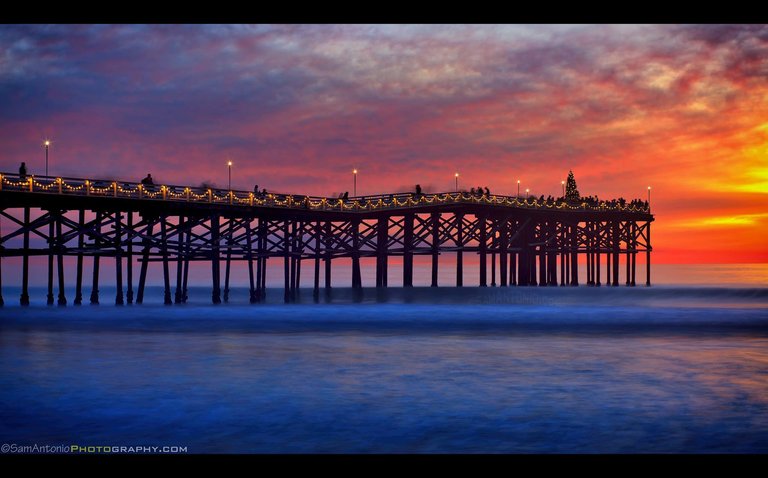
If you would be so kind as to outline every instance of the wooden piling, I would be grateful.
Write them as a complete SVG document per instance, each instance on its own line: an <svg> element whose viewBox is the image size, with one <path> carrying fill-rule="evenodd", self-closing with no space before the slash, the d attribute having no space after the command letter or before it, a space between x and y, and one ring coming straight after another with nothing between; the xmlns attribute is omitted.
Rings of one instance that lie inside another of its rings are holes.
<svg viewBox="0 0 768 478"><path fill-rule="evenodd" d="M146 222L145 236L142 241L143 245L139 280L136 298L136 304L142 304L143 302L149 259L150 248L152 244L151 241L152 232L154 224L154 218L144 217L144 221Z"/></svg>
<svg viewBox="0 0 768 478"><path fill-rule="evenodd" d="M126 212L127 216L127 240L126 263L126 279L127 283L126 300L128 304L132 304L134 299L133 286L133 213L131 210Z"/></svg>
<svg viewBox="0 0 768 478"><path fill-rule="evenodd" d="M439 248L440 238L439 234L440 214L433 211L430 218L431 236L431 253L432 257L431 272L431 280L430 287L438 287L438 272Z"/></svg>
<svg viewBox="0 0 768 478"><path fill-rule="evenodd" d="M93 257L92 281L92 285L90 297L90 304L95 305L99 305L99 286L100 260L100 251L95 251ZM100 211L96 213L94 229L95 234L94 243L95 246L98 250L102 244L101 236L101 230L104 214Z"/></svg>
<svg viewBox="0 0 768 478"><path fill-rule="evenodd" d="M115 236L114 240L115 256L116 291L115 302L116 305L124 305L122 264L122 217L120 211L115 211Z"/></svg>
<svg viewBox="0 0 768 478"><path fill-rule="evenodd" d="M167 227L167 216L163 215L161 218L161 247L163 271L164 291L164 305L172 305L170 280L168 244Z"/></svg>
<svg viewBox="0 0 768 478"><path fill-rule="evenodd" d="M360 220L358 219L350 221L350 233L352 236L352 250L351 254L352 258L352 288L358 289L362 288L361 270L360 261Z"/></svg>
<svg viewBox="0 0 768 478"><path fill-rule="evenodd" d="M177 246L176 251L177 255L176 262L176 284L174 296L174 304L181 304L183 301L183 278L184 256L184 216L180 215L178 218L177 229Z"/></svg>
<svg viewBox="0 0 768 478"><path fill-rule="evenodd" d="M48 259L47 292L47 305L53 305L54 301L53 290L53 268L54 254L55 240L54 231L55 215L53 211L49 211L49 223L48 246Z"/></svg>
<svg viewBox="0 0 768 478"><path fill-rule="evenodd" d="M220 216L214 213L211 217L211 224L210 228L211 232L211 250L210 255L211 259L212 285L212 304L221 304L220 270Z"/></svg>
<svg viewBox="0 0 768 478"><path fill-rule="evenodd" d="M457 249L456 256L457 263L456 268L456 287L463 287L463 249L464 245L463 240L463 231L464 227L463 220L463 214L459 212L455 214L456 225L456 245Z"/></svg>
<svg viewBox="0 0 768 478"><path fill-rule="evenodd" d="M403 255L403 287L413 287L413 237L414 215L409 213L404 216Z"/></svg>
<svg viewBox="0 0 768 478"><path fill-rule="evenodd" d="M479 287L487 287L487 217L481 214L477 216L479 232Z"/></svg>

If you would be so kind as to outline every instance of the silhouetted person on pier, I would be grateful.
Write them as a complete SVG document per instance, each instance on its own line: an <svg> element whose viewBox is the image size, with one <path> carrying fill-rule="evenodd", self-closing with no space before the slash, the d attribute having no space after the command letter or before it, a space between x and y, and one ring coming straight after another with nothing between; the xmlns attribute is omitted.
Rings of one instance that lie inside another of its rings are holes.
<svg viewBox="0 0 768 478"><path fill-rule="evenodd" d="M342 197L342 199L346 201L347 200L349 199L349 195L348 191L345 191Z"/></svg>
<svg viewBox="0 0 768 478"><path fill-rule="evenodd" d="M152 185L154 184L153 179L151 176L152 175L148 173L146 177L141 180L141 184L144 185Z"/></svg>
<svg viewBox="0 0 768 478"><path fill-rule="evenodd" d="M478 187L476 190L478 196L481 197L483 196L483 191L482 187Z"/></svg>
<svg viewBox="0 0 768 478"><path fill-rule="evenodd" d="M254 187L253 191L254 195L258 196L259 192L258 184L257 183Z"/></svg>
<svg viewBox="0 0 768 478"><path fill-rule="evenodd" d="M421 184L416 184L415 189L417 198L418 196L419 198L422 194L422 189L420 185Z"/></svg>
<svg viewBox="0 0 768 478"><path fill-rule="evenodd" d="M473 197L475 194L475 189L473 186L470 191L470 193Z"/></svg>
<svg viewBox="0 0 768 478"><path fill-rule="evenodd" d="M268 193L266 189L267 188L263 188L261 193L261 197L263 198L267 198L266 197Z"/></svg>
<svg viewBox="0 0 768 478"><path fill-rule="evenodd" d="M486 185L485 189L484 187L485 195L490 196L490 191L488 187Z"/></svg>
<svg viewBox="0 0 768 478"><path fill-rule="evenodd" d="M27 175L27 171L25 162L22 162L19 168L19 173L20 179L25 180Z"/></svg>

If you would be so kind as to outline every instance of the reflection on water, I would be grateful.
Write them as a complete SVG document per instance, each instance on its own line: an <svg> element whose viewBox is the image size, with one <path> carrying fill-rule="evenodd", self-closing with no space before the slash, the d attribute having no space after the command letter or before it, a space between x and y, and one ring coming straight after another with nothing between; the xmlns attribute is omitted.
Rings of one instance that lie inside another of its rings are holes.
<svg viewBox="0 0 768 478"><path fill-rule="evenodd" d="M768 323L759 297L741 299L746 308L691 308L679 306L636 307L627 302L597 306L570 301L527 305L474 303L470 304L351 304L92 308L5 308L0 316L0 441L21 444L183 445L196 452L768 452Z"/></svg>

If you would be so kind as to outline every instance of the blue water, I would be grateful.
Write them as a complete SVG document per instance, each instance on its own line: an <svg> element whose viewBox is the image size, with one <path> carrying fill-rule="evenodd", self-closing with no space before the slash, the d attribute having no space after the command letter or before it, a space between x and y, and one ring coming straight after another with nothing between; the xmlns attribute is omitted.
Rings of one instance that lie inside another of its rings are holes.
<svg viewBox="0 0 768 478"><path fill-rule="evenodd" d="M192 304L169 307L158 305L159 290L149 291L153 303L137 306L30 307L24 310L12 304L0 309L0 442L22 444L137 445L186 446L191 453L228 452L480 452L521 453L768 452L768 288L589 288L421 289L388 291L336 289L315 304L310 290L302 292L299 304L282 305L282 290L270 291L270 303L250 306L244 290L234 290L230 306L207 306L207 290L194 291ZM101 301L112 300L106 289Z"/></svg>

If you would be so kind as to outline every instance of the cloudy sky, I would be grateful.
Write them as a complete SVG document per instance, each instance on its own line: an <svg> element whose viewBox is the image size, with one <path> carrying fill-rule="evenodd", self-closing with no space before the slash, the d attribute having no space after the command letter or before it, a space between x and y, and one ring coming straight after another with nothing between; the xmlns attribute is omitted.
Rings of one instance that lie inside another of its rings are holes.
<svg viewBox="0 0 768 478"><path fill-rule="evenodd" d="M661 262L768 262L768 28L764 26L601 25L531 26L398 25L212 26L205 25L47 26L0 25L0 171L15 171L24 160L32 173L43 173L43 139L52 139L51 170L54 175L138 180L150 171L159 183L200 185L203 181L227 185L226 160L234 161L233 186L250 190L255 183L274 191L326 195L352 190L352 168L358 168L358 193L367 194L409 189L419 182L427 191L451 190L458 170L462 187L489 186L492 192L514 193L518 179L536 195L560 194L560 182L573 168L582 194L602 197L645 198L648 184L653 187L655 258Z"/></svg>

